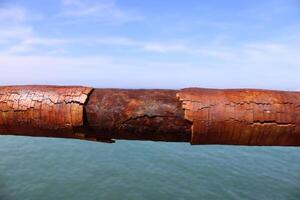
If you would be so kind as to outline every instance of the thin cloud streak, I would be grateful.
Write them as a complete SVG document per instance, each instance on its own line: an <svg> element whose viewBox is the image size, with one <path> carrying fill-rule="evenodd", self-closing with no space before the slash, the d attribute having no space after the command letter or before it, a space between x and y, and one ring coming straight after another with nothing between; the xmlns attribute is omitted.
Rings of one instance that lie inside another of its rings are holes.
<svg viewBox="0 0 300 200"><path fill-rule="evenodd" d="M74 39L56 38L45 38L34 36L30 33L27 38L23 36L19 43L11 46L6 50L2 51L2 53L28 53L32 52L40 54L47 54L47 50L53 53L58 46L61 50L65 46L65 53L69 49L64 45L69 45L82 46L82 48L89 48L89 46L99 46L103 45L114 46L124 48L130 47L138 51L145 51L145 52L171 55L174 53L180 53L184 55L198 56L221 60L228 62L240 62L241 64L250 63L256 64L257 63L262 63L275 66L282 65L293 66L300 65L299 56L300 49L297 43L289 44L291 43L270 43L260 42L252 43L246 43L234 48L229 46L204 46L200 48L189 45L185 43L174 42L172 43L150 42L146 41L137 41L129 38L119 37L85 38ZM43 51L40 50L41 47L46 47L50 48ZM2 39L0 32L0 40ZM61 51L57 52L61 55Z"/></svg>
<svg viewBox="0 0 300 200"><path fill-rule="evenodd" d="M234 88L238 87L251 88L255 87L271 89L298 89L297 81L297 77L300 72L299 68L288 69L270 66L258 65L253 69L249 66L240 67L240 63L231 63L231 67L225 63L221 65L209 67L208 63L196 64L190 65L183 62L155 62L151 60L140 59L93 56L86 57L36 56L4 55L0 55L2 73L0 75L0 84L75 84L90 85L100 87L117 87L140 88L153 88L157 87L168 88L175 88L196 86L207 87L211 87ZM277 80L276 85L271 81ZM172 74L172 76L166 76L166 74ZM45 80L45 74L47 74L47 78ZM287 76L291 79L283 78Z"/></svg>
<svg viewBox="0 0 300 200"><path fill-rule="evenodd" d="M79 19L80 20L91 20L108 22L115 23L125 23L135 21L139 21L143 19L142 15L136 11L124 10L117 6L113 0L88 1L76 0L63 0L62 3L63 6L61 16L67 17L74 18L75 21Z"/></svg>

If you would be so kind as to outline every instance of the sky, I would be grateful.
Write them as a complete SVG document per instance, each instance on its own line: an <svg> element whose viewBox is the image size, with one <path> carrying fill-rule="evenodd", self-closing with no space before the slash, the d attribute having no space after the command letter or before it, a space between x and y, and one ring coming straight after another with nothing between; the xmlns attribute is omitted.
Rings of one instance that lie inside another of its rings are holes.
<svg viewBox="0 0 300 200"><path fill-rule="evenodd" d="M124 1L112 0L45 0L41 1L25 0L0 0L0 85L33 84L78 85L115 88L166 88L175 89L189 87L224 88L256 88L290 90L300 90L300 0L188 0L184 1L174 0L128 0Z"/></svg>

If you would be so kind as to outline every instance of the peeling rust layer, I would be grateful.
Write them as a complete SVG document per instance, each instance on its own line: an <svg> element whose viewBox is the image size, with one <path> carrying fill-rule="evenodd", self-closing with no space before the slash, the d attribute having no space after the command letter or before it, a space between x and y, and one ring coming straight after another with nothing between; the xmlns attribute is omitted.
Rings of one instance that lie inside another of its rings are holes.
<svg viewBox="0 0 300 200"><path fill-rule="evenodd" d="M160 141L166 141L189 142L191 133L189 121L184 119L184 114L181 103L176 97L176 91L172 90L134 90L112 89L95 89L90 96L88 104L86 106L88 132L93 137L101 137L109 139L147 140Z"/></svg>
<svg viewBox="0 0 300 200"><path fill-rule="evenodd" d="M251 145L263 145L300 146L300 92L284 92L280 91L239 89L233 90L203 89L193 88L180 90L177 96L182 103L185 111L185 118L192 122L192 129L191 144L216 144Z"/></svg>
<svg viewBox="0 0 300 200"><path fill-rule="evenodd" d="M114 139L143 140L183 142L189 142L193 144L211 144L300 146L300 92L289 92L265 90L242 89L228 90L191 88L179 90L136 90L114 89L94 89L86 87L33 86L7 86L0 88L0 134L52 137L72 138L110 142Z"/></svg>
<svg viewBox="0 0 300 200"><path fill-rule="evenodd" d="M0 134L6 134L23 135L36 136L76 138L76 133L82 129L84 124L83 117L83 109L89 94L92 89L85 87L70 87L48 86L7 86L5 87L0 87Z"/></svg>

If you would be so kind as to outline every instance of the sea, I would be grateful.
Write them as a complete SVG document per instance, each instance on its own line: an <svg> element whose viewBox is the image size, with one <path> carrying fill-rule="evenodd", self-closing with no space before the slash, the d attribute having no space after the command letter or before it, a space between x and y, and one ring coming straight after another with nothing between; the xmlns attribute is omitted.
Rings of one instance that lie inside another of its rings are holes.
<svg viewBox="0 0 300 200"><path fill-rule="evenodd" d="M0 200L62 200L67 199L78 200L178 200L220 199L237 200L243 199L260 200L266 199L275 200L300 200L300 148L292 147L254 147L232 146L192 146L187 143L151 142L129 141L118 141L114 144L68 139L42 138L36 138L16 136L0 136Z"/></svg>

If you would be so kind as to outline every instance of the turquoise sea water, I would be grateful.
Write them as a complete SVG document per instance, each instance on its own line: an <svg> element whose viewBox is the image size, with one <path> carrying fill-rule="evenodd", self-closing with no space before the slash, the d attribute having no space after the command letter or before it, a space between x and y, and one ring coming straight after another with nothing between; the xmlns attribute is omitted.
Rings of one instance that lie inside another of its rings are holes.
<svg viewBox="0 0 300 200"><path fill-rule="evenodd" d="M278 148L214 146L190 146L190 144L120 141L115 144L108 144L75 140L1 136L0 141L0 200L47 200L70 199L74 200L103 199L141 200L146 199L158 200L163 199L279 199L300 199L300 148Z"/></svg>

